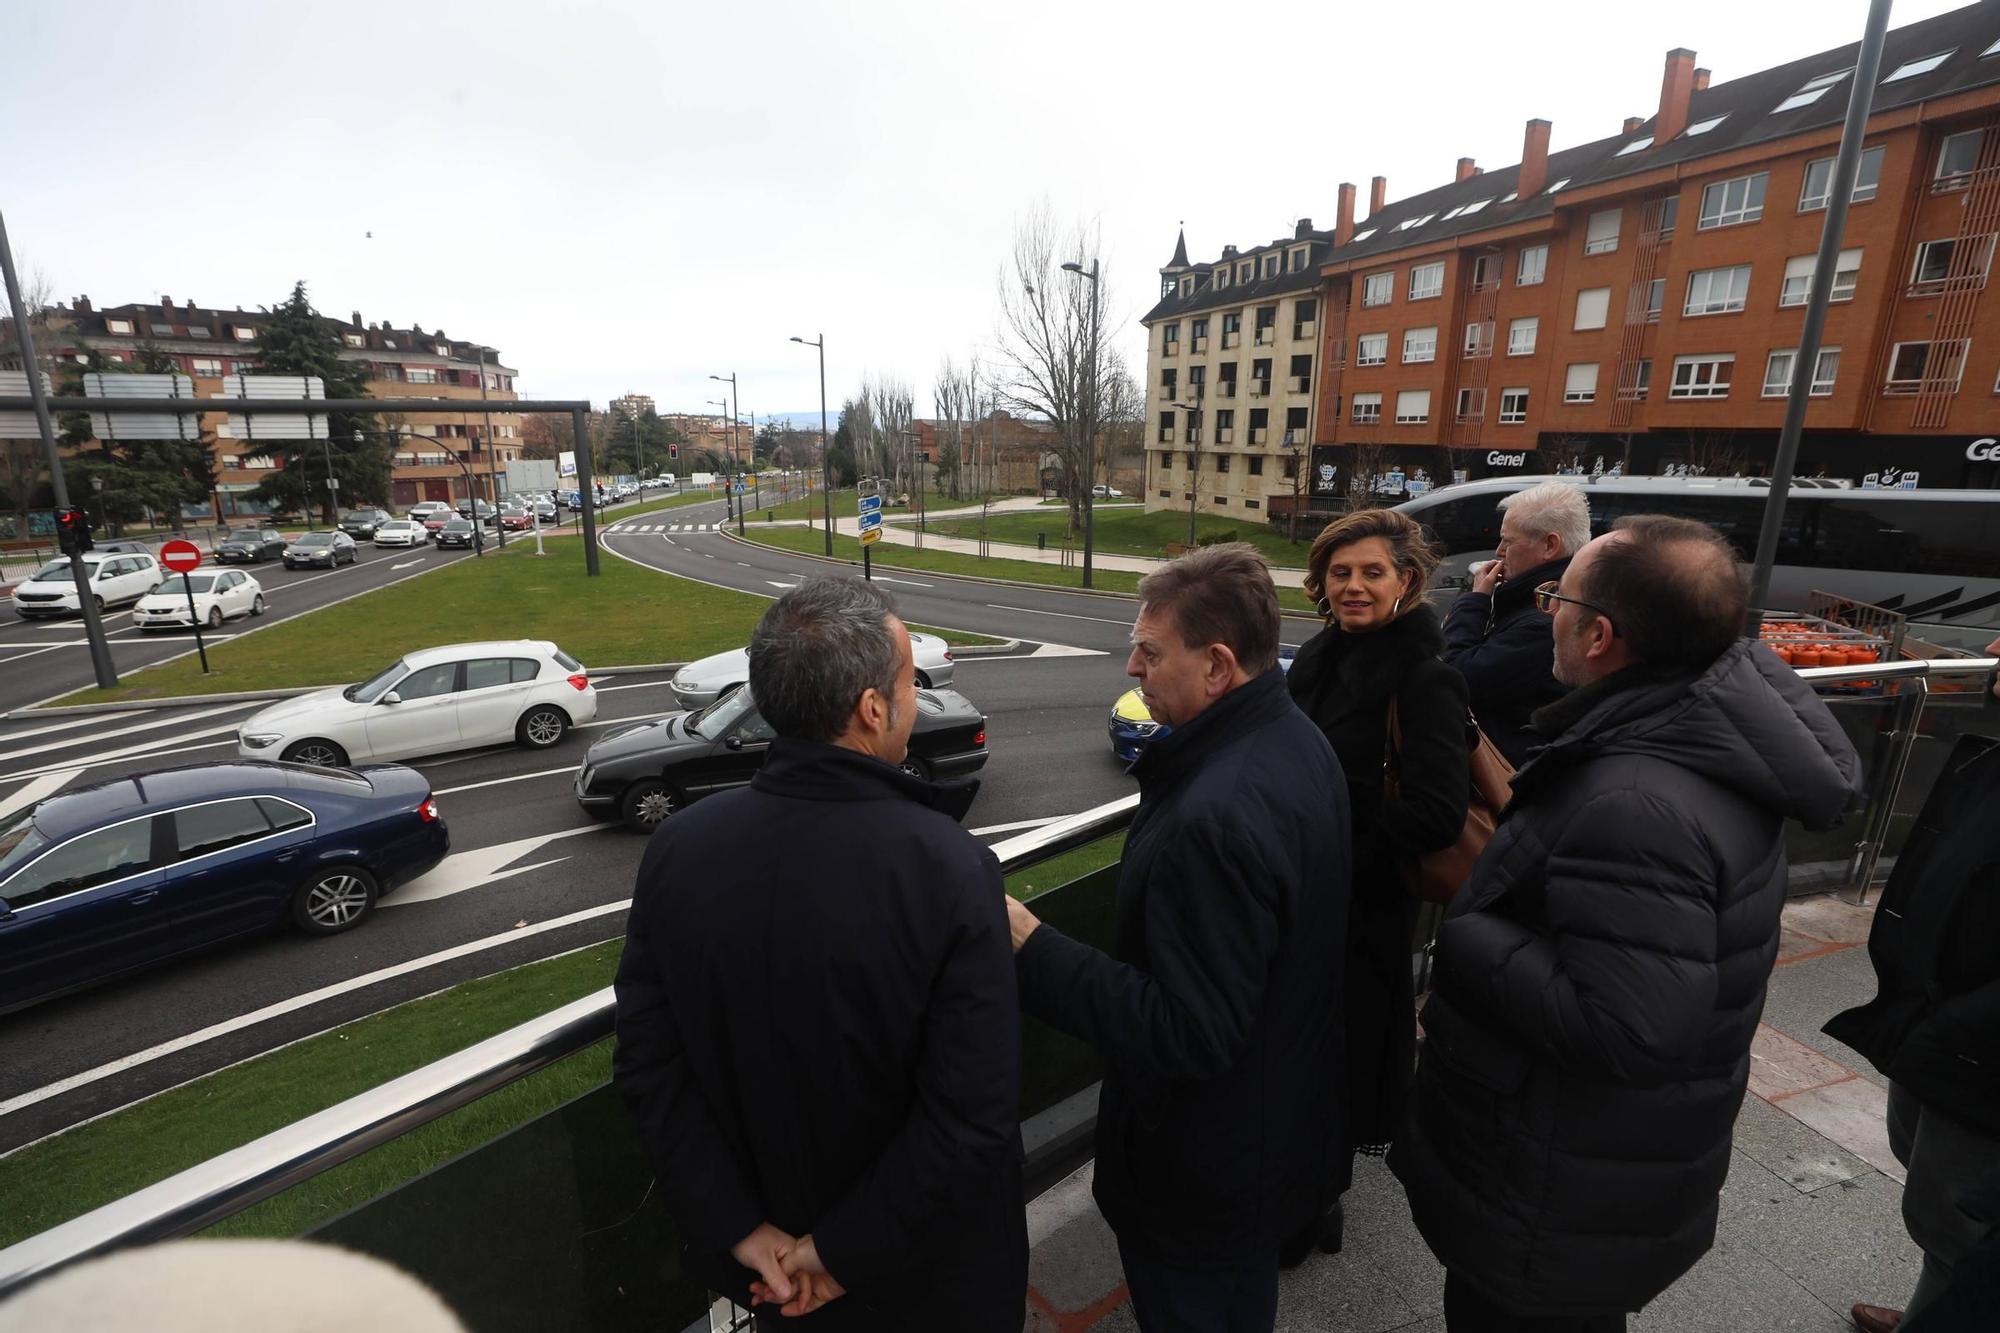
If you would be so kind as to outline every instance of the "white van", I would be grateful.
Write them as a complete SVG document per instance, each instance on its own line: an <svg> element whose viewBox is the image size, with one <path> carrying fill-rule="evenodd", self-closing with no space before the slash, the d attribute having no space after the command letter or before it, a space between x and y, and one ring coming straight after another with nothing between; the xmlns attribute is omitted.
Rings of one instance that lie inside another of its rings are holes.
<svg viewBox="0 0 2000 1333"><path fill-rule="evenodd" d="M163 574L152 554L91 551L82 556L92 594L99 610L139 600L161 583ZM12 591L13 609L23 618L81 614L69 556L60 556L51 561Z"/></svg>

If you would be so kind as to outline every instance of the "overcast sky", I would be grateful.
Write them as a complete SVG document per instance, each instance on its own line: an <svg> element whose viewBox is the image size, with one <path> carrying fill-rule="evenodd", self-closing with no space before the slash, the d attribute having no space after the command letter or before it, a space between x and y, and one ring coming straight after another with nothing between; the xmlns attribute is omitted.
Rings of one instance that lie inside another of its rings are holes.
<svg viewBox="0 0 2000 1333"><path fill-rule="evenodd" d="M662 409L704 410L713 373L738 372L744 412L805 412L819 402L814 353L786 339L825 332L830 410L871 371L903 377L925 416L939 358L995 349L996 279L1016 216L1045 196L1059 216L1099 227L1118 342L1143 370L1143 315L1183 219L1194 259L1287 236L1299 216L1332 226L1337 182L1386 175L1392 200L1447 182L1460 155L1494 167L1517 162L1524 120L1551 118L1557 148L1615 133L1624 116L1654 113L1665 50L1689 46L1719 82L1859 38L1866 0L1690 0L1647 6L1571 0L1260 4L831 2L567 3L290 0L200 9L129 0L10 5L0 15L0 196L20 268L103 305L170 296L211 306L275 304L302 277L321 311L433 328L498 347L526 394L600 402L629 390L654 395ZM1901 0L1893 26L1959 7L1943 0Z"/></svg>

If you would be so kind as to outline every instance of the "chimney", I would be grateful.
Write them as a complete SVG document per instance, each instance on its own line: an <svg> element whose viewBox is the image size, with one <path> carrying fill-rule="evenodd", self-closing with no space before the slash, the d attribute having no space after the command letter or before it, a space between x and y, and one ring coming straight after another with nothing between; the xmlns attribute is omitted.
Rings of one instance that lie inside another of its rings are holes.
<svg viewBox="0 0 2000 1333"><path fill-rule="evenodd" d="M79 295L75 300L75 308L78 314L92 313L93 308L87 295Z"/></svg>
<svg viewBox="0 0 2000 1333"><path fill-rule="evenodd" d="M1698 68L1694 71L1693 80L1693 91L1698 92L1707 90L1710 85L1711 71L1705 68Z"/></svg>
<svg viewBox="0 0 2000 1333"><path fill-rule="evenodd" d="M1351 241L1355 229L1354 218L1357 189L1353 183L1342 182L1339 186L1337 220L1335 235L1335 246L1344 246Z"/></svg>
<svg viewBox="0 0 2000 1333"><path fill-rule="evenodd" d="M1471 178L1477 171L1475 160L1469 157L1461 157L1457 162L1455 180L1459 183Z"/></svg>
<svg viewBox="0 0 2000 1333"><path fill-rule="evenodd" d="M1295 240L1302 240L1307 238L1313 230L1311 217L1298 218L1295 230Z"/></svg>
<svg viewBox="0 0 2000 1333"><path fill-rule="evenodd" d="M1371 181L1370 207L1369 216L1373 217L1381 212L1386 202L1386 178L1382 176L1374 176Z"/></svg>
<svg viewBox="0 0 2000 1333"><path fill-rule="evenodd" d="M362 319L361 314L358 310L352 311L352 324L357 330L362 328Z"/></svg>
<svg viewBox="0 0 2000 1333"><path fill-rule="evenodd" d="M1624 119L1622 126L1622 133L1629 135L1638 130L1644 122L1643 117L1631 116Z"/></svg>
<svg viewBox="0 0 2000 1333"><path fill-rule="evenodd" d="M174 307L173 299L170 296L164 295L161 298L161 305L164 312L171 313Z"/></svg>
<svg viewBox="0 0 2000 1333"><path fill-rule="evenodd" d="M1516 192L1518 198L1524 200L1539 194L1547 183L1551 122L1545 119L1532 119L1526 122L1522 155Z"/></svg>
<svg viewBox="0 0 2000 1333"><path fill-rule="evenodd" d="M1689 119L1690 99L1694 90L1696 53L1684 48L1676 48L1666 55L1658 112L1655 121L1654 143L1662 146L1677 137L1686 129Z"/></svg>

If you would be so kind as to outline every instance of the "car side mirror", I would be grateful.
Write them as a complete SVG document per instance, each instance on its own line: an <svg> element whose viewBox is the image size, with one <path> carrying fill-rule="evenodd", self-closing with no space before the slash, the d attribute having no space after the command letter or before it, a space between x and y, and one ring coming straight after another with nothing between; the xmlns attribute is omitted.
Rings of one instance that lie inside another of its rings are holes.
<svg viewBox="0 0 2000 1333"><path fill-rule="evenodd" d="M14 914L11 908L5 899L0 899L0 922L5 922L11 920Z"/></svg>
<svg viewBox="0 0 2000 1333"><path fill-rule="evenodd" d="M737 735L732 735L725 740L725 747L733 751L742 750L744 742L741 737Z"/></svg>
<svg viewBox="0 0 2000 1333"><path fill-rule="evenodd" d="M381 702L386 705L393 705L402 703L402 698L397 691L392 691L383 696Z"/></svg>

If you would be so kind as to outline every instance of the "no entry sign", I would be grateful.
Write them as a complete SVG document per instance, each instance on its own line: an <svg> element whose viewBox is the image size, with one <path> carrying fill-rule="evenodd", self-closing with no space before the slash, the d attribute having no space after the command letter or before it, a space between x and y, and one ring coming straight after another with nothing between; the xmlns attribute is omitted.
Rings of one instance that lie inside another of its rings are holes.
<svg viewBox="0 0 2000 1333"><path fill-rule="evenodd" d="M159 561L162 566L175 573L188 573L200 568L202 561L201 551L193 542L177 539L165 543L160 549Z"/></svg>

